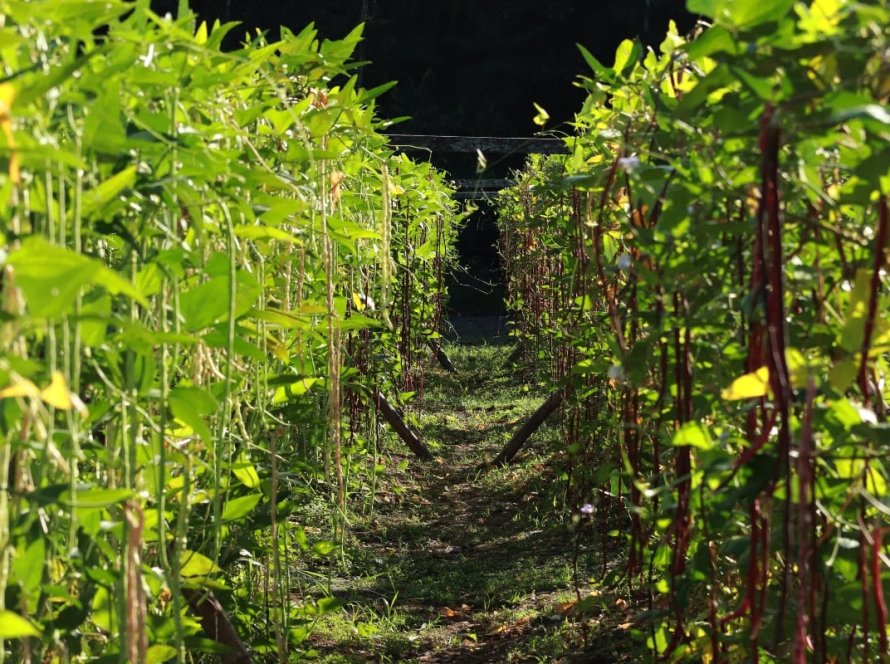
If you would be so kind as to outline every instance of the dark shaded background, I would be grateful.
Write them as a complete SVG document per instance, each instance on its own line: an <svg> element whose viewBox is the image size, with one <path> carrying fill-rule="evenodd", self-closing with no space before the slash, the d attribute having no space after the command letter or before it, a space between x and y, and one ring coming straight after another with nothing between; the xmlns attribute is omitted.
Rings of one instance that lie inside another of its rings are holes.
<svg viewBox="0 0 890 664"><path fill-rule="evenodd" d="M280 24L297 31L314 21L321 37L340 38L364 20L366 37L355 57L371 62L361 73L366 88L396 79L398 85L378 100L379 115L386 118L411 117L393 130L405 133L507 136L528 136L538 129L532 122L535 101L552 117L547 129L570 132L567 124L584 99L583 91L572 85L577 75L589 72L575 45L581 43L606 65L611 65L617 45L625 38L636 38L656 48L663 38L670 18L677 21L681 34L691 28L695 19L685 11L685 0L505 0L497 3L491 0L191 0L191 7L202 20L240 21L243 25L231 33L230 47L236 47L247 31L266 30L276 39ZM503 292L496 246L497 233L491 208L483 204L460 235L459 250L468 273L457 275L452 288L452 308L459 314L503 313ZM476 158L470 155L433 154L430 161L461 179L476 177ZM482 178L504 178L521 166L525 155L488 156L489 168ZM151 5L160 13L175 12L179 0L154 0Z"/></svg>
<svg viewBox="0 0 890 664"><path fill-rule="evenodd" d="M534 131L532 101L541 104L555 121L569 120L584 98L572 84L577 74L588 70L574 44L581 43L606 64L612 63L616 46L624 38L638 37L657 48L672 17L684 31L692 26L692 17L685 12L683 0L506 0L501 2L461 0L265 0L191 0L191 7L204 20L240 21L243 25L232 33L232 46L236 46L247 30L268 30L276 38L280 24L297 31L314 21L322 37L339 38L365 19L365 40L358 57L371 62L364 72L365 87L396 79L400 84L380 100L381 114L386 117L411 116L412 120L402 126L405 132L476 135L525 135ZM151 4L160 12L175 12L177 0L156 0Z"/></svg>

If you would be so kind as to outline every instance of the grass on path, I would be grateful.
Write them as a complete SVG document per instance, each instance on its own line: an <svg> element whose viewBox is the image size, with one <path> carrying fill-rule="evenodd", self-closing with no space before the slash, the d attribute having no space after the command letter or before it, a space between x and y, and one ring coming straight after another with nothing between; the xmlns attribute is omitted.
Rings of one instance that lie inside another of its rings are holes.
<svg viewBox="0 0 890 664"><path fill-rule="evenodd" d="M524 384L501 366L511 349L505 346L455 345L447 349L460 373L429 370L423 403L411 413L422 436L436 448L437 460L429 464L412 460L404 470L393 472L403 460L401 448L391 457L373 514L353 522L347 573L332 580L331 590L344 604L344 610L326 616L311 635L312 655L322 662L602 662L635 661L627 627L630 620L628 605L613 595L598 593L588 585L595 563L585 555L578 559L582 597L594 595L593 607L581 621L572 611L576 598L572 560L574 530L561 498L565 484L553 455L559 422L546 423L533 437L515 464L503 469L485 469L480 466L492 459L516 428L547 396L541 388Z"/></svg>

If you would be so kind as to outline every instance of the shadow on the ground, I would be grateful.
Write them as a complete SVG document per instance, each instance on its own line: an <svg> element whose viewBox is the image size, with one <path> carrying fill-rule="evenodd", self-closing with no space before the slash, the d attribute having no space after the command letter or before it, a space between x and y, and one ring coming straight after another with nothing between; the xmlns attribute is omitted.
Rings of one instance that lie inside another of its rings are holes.
<svg viewBox="0 0 890 664"><path fill-rule="evenodd" d="M533 390L519 397L508 372L493 370L507 348L452 348L456 360L465 366L459 376L431 373L424 409L414 414L424 436L440 442L438 459L430 464L414 463L398 482L412 488L395 501L378 505L374 515L354 527L353 566L356 574L336 584L335 592L356 615L370 607L390 618L371 639L360 632L351 638L313 637L314 644L327 661L510 662L541 661L620 662L618 654L629 638L626 632L616 632L608 642L584 643L585 627L572 619L563 608L575 599L573 565L574 534L563 513L557 470L546 458L529 455L520 467L496 470L479 465L493 458L511 431L542 397ZM579 560L579 578L585 585L594 572L594 562L585 557ZM556 436L557 427L539 433L543 438ZM545 449L544 441L535 442L536 449Z"/></svg>

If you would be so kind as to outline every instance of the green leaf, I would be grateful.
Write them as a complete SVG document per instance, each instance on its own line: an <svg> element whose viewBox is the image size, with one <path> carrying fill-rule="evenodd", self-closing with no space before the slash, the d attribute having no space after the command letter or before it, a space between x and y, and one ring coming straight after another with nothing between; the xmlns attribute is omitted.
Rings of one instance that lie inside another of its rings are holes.
<svg viewBox="0 0 890 664"><path fill-rule="evenodd" d="M225 504L221 517L223 522L232 522L242 519L250 513L256 506L262 498L262 494L248 494L248 495L228 500Z"/></svg>
<svg viewBox="0 0 890 664"><path fill-rule="evenodd" d="M171 390L168 401L172 413L179 421L193 429L205 443L209 443L214 438L204 418L214 412L218 407L218 402L206 391L196 387L178 387Z"/></svg>
<svg viewBox="0 0 890 664"><path fill-rule="evenodd" d="M391 81L369 89L362 89L356 101L360 104L366 104L372 100L388 91L398 84L396 81Z"/></svg>
<svg viewBox="0 0 890 664"><path fill-rule="evenodd" d="M90 617L92 621L96 626L105 631L111 632L116 618L116 614L112 609L112 605L108 590L103 586L99 586L92 600Z"/></svg>
<svg viewBox="0 0 890 664"><path fill-rule="evenodd" d="M88 293L82 300L78 321L80 325L81 340L85 346L94 348L99 346L105 341L112 311L111 296L97 289Z"/></svg>
<svg viewBox="0 0 890 664"><path fill-rule="evenodd" d="M37 637L41 636L40 631L27 619L9 610L2 610L0 613L0 639L14 639L30 637Z"/></svg>
<svg viewBox="0 0 890 664"><path fill-rule="evenodd" d="M871 295L870 283L871 279L871 269L860 268L856 272L844 326L839 332L838 342L841 347L850 353L860 350L864 341L865 327ZM883 333L886 327L882 317L878 317L875 321L875 327L872 331L872 341Z"/></svg>
<svg viewBox="0 0 890 664"><path fill-rule="evenodd" d="M156 644L149 647L145 654L145 660L146 664L162 664L177 656L178 650L172 646L159 644Z"/></svg>
<svg viewBox="0 0 890 664"><path fill-rule="evenodd" d="M707 429L698 422L687 422L680 427L675 433L672 440L673 446L688 446L703 450L710 450L713 446L713 442Z"/></svg>
<svg viewBox="0 0 890 664"><path fill-rule="evenodd" d="M768 22L780 20L791 12L796 0L725 0L733 25L743 29L749 29Z"/></svg>
<svg viewBox="0 0 890 664"><path fill-rule="evenodd" d="M242 453L238 458L232 468L232 472L247 488L258 488L260 485L260 479L254 466L246 456Z"/></svg>
<svg viewBox="0 0 890 664"><path fill-rule="evenodd" d="M687 9L690 13L697 14L711 18L715 17L719 7L723 5L724 0L687 0Z"/></svg>
<svg viewBox="0 0 890 664"><path fill-rule="evenodd" d="M194 331L205 328L227 316L229 309L229 276L215 277L183 293L180 299L180 312L184 319L186 331ZM236 286L234 316L239 317L248 311L254 302L260 289L254 278L240 271L236 278Z"/></svg>
<svg viewBox="0 0 890 664"><path fill-rule="evenodd" d="M15 580L27 594L36 600L39 595L40 585L43 575L46 553L47 539L38 531L34 537L35 530L31 530L32 539L28 541L21 541L16 548L16 554L11 566L11 578Z"/></svg>
<svg viewBox="0 0 890 664"><path fill-rule="evenodd" d="M834 113L829 118L831 123L843 123L853 119L861 119L872 120L884 125L890 125L890 112L883 106L876 104L869 104L861 106L841 110Z"/></svg>
<svg viewBox="0 0 890 664"><path fill-rule="evenodd" d="M292 244L301 244L300 239L285 230L273 226L257 225L243 225L235 228L234 233L237 237L254 240L275 240Z"/></svg>
<svg viewBox="0 0 890 664"><path fill-rule="evenodd" d="M688 0L687 7L689 12L706 16L714 19L716 23L740 29L749 29L771 21L777 21L789 14L796 0L773 0L769 1L757 0Z"/></svg>
<svg viewBox="0 0 890 664"><path fill-rule="evenodd" d="M605 81L611 80L614 78L614 74L612 70L605 66L583 46L580 44L575 44L587 64L595 74L598 80Z"/></svg>
<svg viewBox="0 0 890 664"><path fill-rule="evenodd" d="M303 527L298 525L292 531L293 536L296 543L302 551L308 551L309 545L307 536Z"/></svg>
<svg viewBox="0 0 890 664"><path fill-rule="evenodd" d="M308 392L315 385L321 380L319 378L307 377L299 380L288 385L277 388L272 399L272 404L277 405L285 402L293 398L302 396Z"/></svg>
<svg viewBox="0 0 890 664"><path fill-rule="evenodd" d="M329 613L339 610L343 605L343 601L336 597L330 596L332 597L326 597L319 599L317 605L318 605L319 613L323 615Z"/></svg>
<svg viewBox="0 0 890 664"><path fill-rule="evenodd" d="M219 402L206 390L198 387L186 386L180 386L171 390L169 397L172 400L180 401L184 406L190 408L198 415L205 416L212 414L219 408Z"/></svg>
<svg viewBox="0 0 890 664"><path fill-rule="evenodd" d="M209 326L227 313L229 305L229 277L221 276L212 279L188 290L180 297L180 311L185 323L185 329L192 331L198 330Z"/></svg>
<svg viewBox="0 0 890 664"><path fill-rule="evenodd" d="M72 313L77 296L81 289L88 285L99 285L112 294L124 294L147 306L146 300L130 282L98 261L65 248L52 245L42 238L34 236L25 240L19 249L10 254L8 261L15 271L17 283L24 293L29 313L36 318L53 318Z"/></svg>
<svg viewBox="0 0 890 664"><path fill-rule="evenodd" d="M181 557L181 566L180 570L181 576L186 578L203 577L222 572L221 568L208 558L200 553L188 550L183 550Z"/></svg>
<svg viewBox="0 0 890 664"><path fill-rule="evenodd" d="M134 186L136 179L136 166L130 166L107 179L94 188L83 193L82 214L88 218L113 201L117 201L124 190Z"/></svg>
<svg viewBox="0 0 890 664"><path fill-rule="evenodd" d="M621 42L616 51L615 60L613 67L614 72L620 76L624 74L635 66L642 52L642 48L638 41L626 39Z"/></svg>
<svg viewBox="0 0 890 664"><path fill-rule="evenodd" d="M334 328L344 331L353 331L367 329L374 329L382 327L382 323L372 318L359 314L352 313L348 318L335 318L334 323Z"/></svg>
<svg viewBox="0 0 890 664"><path fill-rule="evenodd" d="M90 107L89 111L84 124L84 144L100 153L115 155L126 152L128 148L126 132L121 120L120 93L119 85L115 84L105 88ZM121 173L129 172L123 180L129 180L129 187L135 182L135 167ZM98 188L92 192L98 194Z"/></svg>
<svg viewBox="0 0 890 664"><path fill-rule="evenodd" d="M720 26L712 26L693 41L686 45L685 49L691 59L695 60L718 53L724 52L733 55L737 55L741 53L741 48L729 31Z"/></svg>
<svg viewBox="0 0 890 664"><path fill-rule="evenodd" d="M850 387L856 379L856 375L859 373L859 364L851 360L838 360L831 368L828 372L828 382L837 392L842 392Z"/></svg>
<svg viewBox="0 0 890 664"><path fill-rule="evenodd" d="M126 489L89 488L76 491L75 502L69 498L60 500L62 503L79 508L103 508L120 503L131 498L133 494L132 490Z"/></svg>
<svg viewBox="0 0 890 664"><path fill-rule="evenodd" d="M734 79L727 66L721 64L702 79L698 81L695 87L683 97L678 106L678 111L680 114L696 109L707 101L710 94L718 90L734 83Z"/></svg>
<svg viewBox="0 0 890 664"><path fill-rule="evenodd" d="M301 311L293 313L270 307L263 309L252 309L247 313L251 317L266 321L274 326L285 329L302 328L308 328L310 324L308 318L301 318L301 316L306 317L326 313L326 308L322 306L312 308L304 307Z"/></svg>

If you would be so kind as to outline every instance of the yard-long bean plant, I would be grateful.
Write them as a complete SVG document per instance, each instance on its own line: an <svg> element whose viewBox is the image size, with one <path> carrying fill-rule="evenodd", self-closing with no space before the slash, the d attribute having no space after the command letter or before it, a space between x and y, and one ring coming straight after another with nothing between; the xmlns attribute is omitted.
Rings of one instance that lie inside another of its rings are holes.
<svg viewBox="0 0 890 664"><path fill-rule="evenodd" d="M579 82L589 93L567 144L569 155L534 159L500 200L503 244L519 336L547 362L539 367L566 396L562 423L571 500L579 514L579 526L603 541L603 575L628 582L644 598L634 628L661 657L707 661L883 661L887 655L888 513L888 304L887 287L890 175L890 13L885 2L690 0L687 7L707 18L687 41L672 28L657 52L625 40L610 67L581 50L592 71ZM623 566L609 565L610 540L622 542Z"/></svg>
<svg viewBox="0 0 890 664"><path fill-rule="evenodd" d="M183 2L177 19L152 14L147 0L73 0L62 2L0 1L0 218L2 277L0 380L0 662L186 662L196 653L217 651L226 639L200 622L203 609L218 601L256 657L285 661L319 615L336 602L301 595L296 562L327 556L334 546L303 527L302 500L309 491L328 497L341 529L363 469L376 473L375 390L396 395L423 383L419 355L437 331L456 218L444 174L392 152L374 112L374 99L387 88L360 89L350 57L361 37L360 27L339 41L320 40L312 26L296 34L282 27L280 39L248 34L242 48L226 53L220 45L235 24L197 25Z"/></svg>

